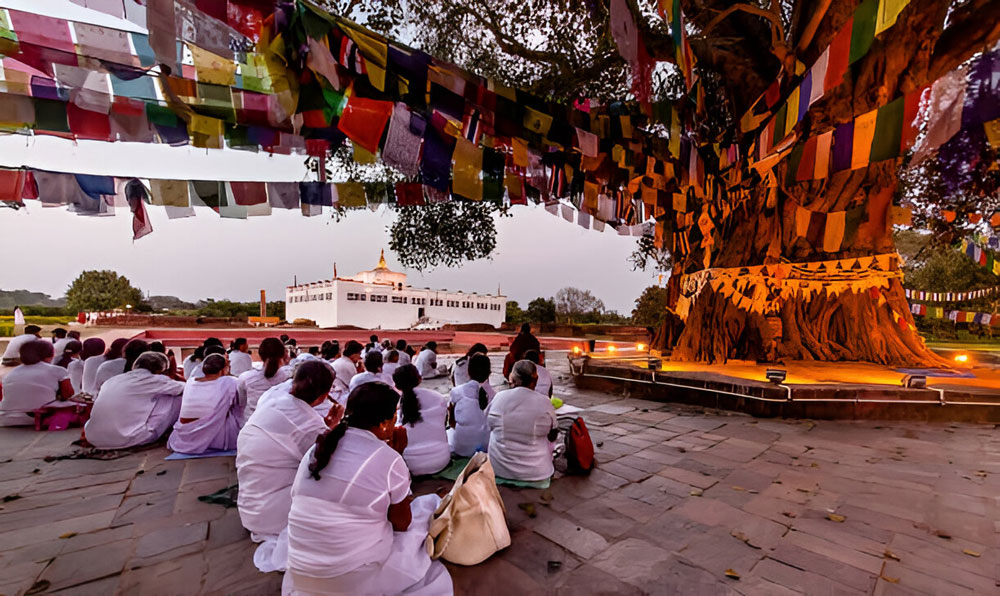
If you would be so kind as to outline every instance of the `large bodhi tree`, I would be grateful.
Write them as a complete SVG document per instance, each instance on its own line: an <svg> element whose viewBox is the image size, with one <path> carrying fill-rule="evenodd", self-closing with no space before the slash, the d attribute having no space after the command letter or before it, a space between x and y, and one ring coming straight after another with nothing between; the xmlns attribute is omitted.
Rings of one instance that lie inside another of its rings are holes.
<svg viewBox="0 0 1000 596"><path fill-rule="evenodd" d="M592 97L607 101L629 98L631 80L609 29L609 0L430 0L423 2L340 0L327 2L329 9L480 74L559 100ZM653 79L654 99L675 99L699 143L740 143L745 150L756 131L742 131L739 119L782 71L790 74L812 65L855 11L857 1L808 0L743 3L726 0L682 0L701 89L687 97L676 69L657 67ZM674 359L716 361L736 358L769 361L782 359L863 360L892 364L928 364L938 362L911 326L895 322L893 312L912 324L900 279L892 279L881 300L870 292L823 293L786 298L775 316L766 316L738 308L730 298L706 286L684 320L669 316L657 340L661 348L671 349ZM900 171L905 168L904 157L802 183L785 182L774 192L757 182L742 209L731 214L712 250L711 267L724 268L843 259L894 252L892 226L884 214L899 192ZM877 36L869 52L850 67L844 81L813 105L797 129L800 139L825 131L937 79L1000 38L1000 3L993 0L912 0L889 31ZM832 254L812 245L795 233L795 205L825 213L866 206L869 216L851 241ZM675 62L673 42L653 3L626 0L651 58L661 62ZM700 248L668 259L645 240L637 255L638 264L669 264L673 273L668 284L668 305L676 307L682 274L698 271L706 260ZM784 76L780 95L790 94L798 78Z"/></svg>

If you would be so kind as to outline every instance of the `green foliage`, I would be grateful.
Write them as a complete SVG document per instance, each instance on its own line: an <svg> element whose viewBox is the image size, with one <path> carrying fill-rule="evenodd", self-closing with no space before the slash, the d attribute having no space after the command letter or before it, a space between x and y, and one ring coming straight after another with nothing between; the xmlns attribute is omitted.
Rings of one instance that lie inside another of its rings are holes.
<svg viewBox="0 0 1000 596"><path fill-rule="evenodd" d="M238 302L227 300L219 300L210 299L200 301L195 309L181 312L176 314L183 314L206 317L233 318L239 318L259 315L259 302ZM285 319L285 303L281 301L267 302L267 316Z"/></svg>
<svg viewBox="0 0 1000 596"><path fill-rule="evenodd" d="M497 207L493 204L453 201L417 207L400 207L397 211L397 218L390 228L390 249L397 254L403 266L422 271L438 265L453 267L467 260L488 258L496 247L496 227L492 216Z"/></svg>
<svg viewBox="0 0 1000 596"><path fill-rule="evenodd" d="M83 271L73 282L66 294L67 308L73 311L100 311L124 308L129 305L138 310L145 306L142 293L139 289L133 287L127 278L109 270L93 271Z"/></svg>
<svg viewBox="0 0 1000 596"><path fill-rule="evenodd" d="M597 322L605 309L604 303L589 291L571 287L565 287L556 292L555 303L558 319L562 322L576 323Z"/></svg>
<svg viewBox="0 0 1000 596"><path fill-rule="evenodd" d="M57 308L62 307L65 303L65 299L53 299L47 294L39 292L33 292L26 290L0 290L0 312L7 309L12 309L16 306L21 306L22 310L27 314L30 307L42 307Z"/></svg>
<svg viewBox="0 0 1000 596"><path fill-rule="evenodd" d="M14 326L13 323L0 322L0 337L12 337L13 335Z"/></svg>
<svg viewBox="0 0 1000 596"><path fill-rule="evenodd" d="M66 325L77 317L68 315L58 316L39 316L25 315L26 324L43 325ZM10 323L13 326L13 316L2 315L0 318L0 324Z"/></svg>
<svg viewBox="0 0 1000 596"><path fill-rule="evenodd" d="M525 321L525 312L520 307L518 301L509 300L506 304L506 313L505 322L513 324L518 324Z"/></svg>
<svg viewBox="0 0 1000 596"><path fill-rule="evenodd" d="M542 323L556 323L556 307L554 299L547 299L539 297L529 302L527 309L524 310L524 318L523 322Z"/></svg>
<svg viewBox="0 0 1000 596"><path fill-rule="evenodd" d="M902 231L895 235L897 248L903 260L904 286L909 289L939 292L960 292L992 287L1000 285L1000 279L990 271L951 246L940 244L932 234L910 231ZM963 302L938 304L948 310L960 310L991 312L995 312L999 304L1000 294Z"/></svg>
<svg viewBox="0 0 1000 596"><path fill-rule="evenodd" d="M667 302L667 289L659 286L649 286L643 292L635 301L635 306L632 312L632 320L636 325L649 326L653 326L657 325L662 321L666 314Z"/></svg>

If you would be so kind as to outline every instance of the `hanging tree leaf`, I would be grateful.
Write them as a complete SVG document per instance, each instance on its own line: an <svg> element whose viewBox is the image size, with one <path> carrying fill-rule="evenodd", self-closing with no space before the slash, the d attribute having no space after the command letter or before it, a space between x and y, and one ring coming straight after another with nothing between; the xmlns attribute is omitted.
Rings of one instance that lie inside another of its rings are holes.
<svg viewBox="0 0 1000 596"><path fill-rule="evenodd" d="M441 265L452 267L469 260L489 258L496 246L496 228L494 220L495 205L487 203L477 203L455 201L416 207L400 207L397 211L397 218L390 228L390 249L397 254L403 266L419 270L425 270Z"/></svg>

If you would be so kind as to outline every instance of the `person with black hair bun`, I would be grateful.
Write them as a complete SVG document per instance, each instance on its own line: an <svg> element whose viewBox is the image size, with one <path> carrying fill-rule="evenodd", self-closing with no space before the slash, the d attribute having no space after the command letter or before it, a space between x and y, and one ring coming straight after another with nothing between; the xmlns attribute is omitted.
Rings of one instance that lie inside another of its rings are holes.
<svg viewBox="0 0 1000 596"><path fill-rule="evenodd" d="M468 373L471 379L466 383L454 388L450 393L449 419L451 428L447 431L452 453L464 457L470 457L478 451L486 451L489 443L489 432L486 421L486 409L496 393L489 383L491 371L491 360L484 354L474 354L469 358Z"/></svg>
<svg viewBox="0 0 1000 596"><path fill-rule="evenodd" d="M199 454L212 450L222 451L234 449L243 418L245 404L240 401L237 389L237 379L228 375L228 362L225 354L211 353L202 360L202 376L187 380L182 399L180 416L168 441L168 447L173 451L186 454ZM222 346L210 346L218 349Z"/></svg>
<svg viewBox="0 0 1000 596"><path fill-rule="evenodd" d="M452 457L447 435L448 398L436 391L419 387L422 379L414 365L410 364L397 368L393 376L395 387L401 394L399 413L400 424L406 429L408 444L402 455L413 476L430 475L439 472L448 466Z"/></svg>
<svg viewBox="0 0 1000 596"><path fill-rule="evenodd" d="M82 386L83 368L84 364L81 359L81 355L83 348L83 343L75 339L71 339L65 343L61 355L57 350L54 364L66 368L70 375L72 385L75 393L80 393Z"/></svg>
<svg viewBox="0 0 1000 596"><path fill-rule="evenodd" d="M238 435L236 465L239 485L238 504L241 521L255 542L262 543L254 555L254 561L261 572L284 570L287 553L287 535L282 539L291 505L291 487L301 459L322 432L339 424L344 410L339 404L334 404L326 418L318 413L316 407L327 401L333 381L333 372L326 363L319 361L303 362L296 370L290 389L286 391L278 390L255 410ZM273 341L284 355L283 346L277 338L267 338ZM264 340L261 347L272 349L268 340Z"/></svg>
<svg viewBox="0 0 1000 596"><path fill-rule="evenodd" d="M410 495L410 472L401 454L406 448L406 431L396 425L399 395L387 384L375 382L360 385L348 396L345 416L337 426L320 436L300 462L291 491L292 500L288 518L288 567L283 584L283 594L453 594L450 574L441 562L431 560L425 545L431 516L441 500L434 494L415 498Z"/></svg>
<svg viewBox="0 0 1000 596"><path fill-rule="evenodd" d="M358 372L358 364L361 360L361 356L363 349L361 342L350 340L344 346L342 355L334 361L332 365L335 373L334 390L332 394L335 400L342 404L346 402L348 396L351 390L350 385L352 379Z"/></svg>
<svg viewBox="0 0 1000 596"><path fill-rule="evenodd" d="M263 339L258 348L258 354L263 365L262 369L251 369L238 376L238 391L241 401L246 404L245 414L248 420L258 405L258 401L265 392L289 379L292 374L292 370L287 364L287 352L281 341L277 338L272 337Z"/></svg>
<svg viewBox="0 0 1000 596"><path fill-rule="evenodd" d="M385 382L383 374L383 362L382 353L377 351L372 350L367 353L364 358L364 363L365 371L354 376L349 383L349 390L352 391L359 385L370 382Z"/></svg>
<svg viewBox="0 0 1000 596"><path fill-rule="evenodd" d="M51 342L37 338L21 345L18 359L22 363L5 375L1 381L3 398L0 402L0 426L25 426L34 424L34 410L44 407L55 406L59 407L77 405L67 401L74 393L68 371L64 368L52 364L54 348Z"/></svg>
<svg viewBox="0 0 1000 596"><path fill-rule="evenodd" d="M482 343L477 343L472 345L465 355L456 360L451 369L451 379L453 387L457 387L466 383L471 379L468 373L468 366L470 358L476 354L488 354L488 348Z"/></svg>
<svg viewBox="0 0 1000 596"><path fill-rule="evenodd" d="M223 347L223 343L220 338L213 337L209 337L204 340L202 345L197 347L194 352L183 360L182 365L185 378L188 379L201 375L200 364L208 354L205 350L211 346Z"/></svg>
<svg viewBox="0 0 1000 596"><path fill-rule="evenodd" d="M12 338L7 345L0 361L3 366L8 366L13 367L21 364L19 353L22 346L41 337L41 328L36 325L28 325L24 327L23 333Z"/></svg>

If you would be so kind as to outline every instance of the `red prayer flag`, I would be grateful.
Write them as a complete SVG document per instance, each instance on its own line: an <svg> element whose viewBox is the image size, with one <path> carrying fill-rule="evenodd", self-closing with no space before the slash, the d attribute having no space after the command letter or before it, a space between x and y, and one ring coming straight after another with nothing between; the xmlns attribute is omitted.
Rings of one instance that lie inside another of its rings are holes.
<svg viewBox="0 0 1000 596"><path fill-rule="evenodd" d="M401 206L421 206L425 204L423 193L423 185L415 182L402 182L396 184L395 189L397 204Z"/></svg>
<svg viewBox="0 0 1000 596"><path fill-rule="evenodd" d="M338 127L347 137L373 154L377 153L380 139L392 113L394 106L393 102L375 100L351 94L339 120Z"/></svg>
<svg viewBox="0 0 1000 596"><path fill-rule="evenodd" d="M21 169L0 169L0 201L20 203L23 195L25 179L25 170Z"/></svg>
<svg viewBox="0 0 1000 596"><path fill-rule="evenodd" d="M901 152L912 147L919 132L919 128L915 122L918 114L921 97L928 86L924 86L905 95L904 100L903 124L901 138Z"/></svg>
<svg viewBox="0 0 1000 596"><path fill-rule="evenodd" d="M230 182L230 186L233 194L236 205L242 205L246 206L262 204L267 202L266 182Z"/></svg>
<svg viewBox="0 0 1000 596"><path fill-rule="evenodd" d="M800 181L811 180L814 176L815 163L817 150L817 143L818 137L815 136L808 138L804 146L802 156L799 162L795 180Z"/></svg>
<svg viewBox="0 0 1000 596"><path fill-rule="evenodd" d="M110 120L107 114L80 108L71 102L65 103L70 131L78 138L107 141L111 141L111 131Z"/></svg>
<svg viewBox="0 0 1000 596"><path fill-rule="evenodd" d="M780 98L780 86L778 81L774 81L766 90L764 94L765 102L768 108L773 107L777 103Z"/></svg>
<svg viewBox="0 0 1000 596"><path fill-rule="evenodd" d="M22 193L22 199L37 200L39 197L39 192L37 183L34 175L32 171L28 170L25 176Z"/></svg>
<svg viewBox="0 0 1000 596"><path fill-rule="evenodd" d="M826 75L823 86L824 94L841 83L849 65L850 48L853 26L853 15L841 28L834 37L829 47L829 60Z"/></svg>

